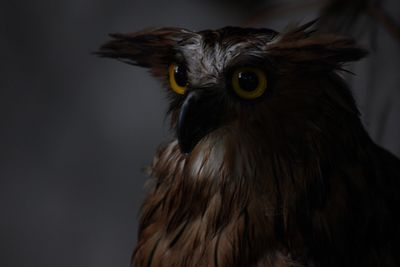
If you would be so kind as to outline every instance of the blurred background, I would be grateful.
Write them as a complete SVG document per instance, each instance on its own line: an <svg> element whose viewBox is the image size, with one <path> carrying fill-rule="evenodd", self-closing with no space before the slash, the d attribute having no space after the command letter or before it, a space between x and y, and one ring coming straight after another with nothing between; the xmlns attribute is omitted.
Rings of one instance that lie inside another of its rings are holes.
<svg viewBox="0 0 400 267"><path fill-rule="evenodd" d="M128 267L136 239L138 209L146 191L144 185L147 177L140 170L149 163L158 144L169 137L169 132L165 118L166 104L158 83L144 70L111 60L95 58L92 54L107 38L109 32L129 32L152 26L178 26L196 30L234 25L273 28L281 32L289 22L305 22L320 16L320 27L322 31L336 32L352 36L371 51L368 58L347 67L357 75L346 75L362 112L364 124L375 141L399 156L400 150L400 0L374 1L363 0L299 1L184 0L110 1L101 0L37 1L2 1L0 5L0 115L1 119L0 142L0 265L6 267L21 266Z"/></svg>

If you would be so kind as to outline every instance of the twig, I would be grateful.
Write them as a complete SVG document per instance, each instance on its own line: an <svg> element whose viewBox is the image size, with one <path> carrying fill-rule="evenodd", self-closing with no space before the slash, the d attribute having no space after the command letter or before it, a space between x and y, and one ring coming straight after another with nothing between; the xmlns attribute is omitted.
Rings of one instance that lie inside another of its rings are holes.
<svg viewBox="0 0 400 267"><path fill-rule="evenodd" d="M381 7L379 6L373 6L369 8L368 7L367 13L373 18L377 21L382 24L382 25L392 37L400 41L400 26L396 24L395 20Z"/></svg>
<svg viewBox="0 0 400 267"><path fill-rule="evenodd" d="M301 12L305 10L308 10L312 8L320 8L324 6L328 1L326 0L322 0L318 1L314 0L315 1L307 1L302 3L286 4L278 4L270 5L262 9L258 12L246 20L241 24L244 26L249 27L257 25L266 20L276 19L277 18L291 14Z"/></svg>
<svg viewBox="0 0 400 267"><path fill-rule="evenodd" d="M249 27L257 25L266 20L276 19L276 18L288 15L288 14L297 13L314 8L316 8L320 10L328 4L330 0L323 0L317 1L307 1L302 3L286 4L280 4L270 5L264 8L246 20L242 25ZM374 19L381 24L390 35L397 40L400 41L400 25L397 25L396 21L380 6L370 6L365 12Z"/></svg>

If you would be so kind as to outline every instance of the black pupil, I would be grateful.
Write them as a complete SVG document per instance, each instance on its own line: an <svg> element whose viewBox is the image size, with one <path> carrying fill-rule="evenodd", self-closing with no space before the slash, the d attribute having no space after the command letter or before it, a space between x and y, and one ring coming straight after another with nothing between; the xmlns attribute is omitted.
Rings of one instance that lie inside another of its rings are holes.
<svg viewBox="0 0 400 267"><path fill-rule="evenodd" d="M187 80L186 69L184 67L180 66L175 66L174 71L174 75L176 83L178 86L185 87L187 84Z"/></svg>
<svg viewBox="0 0 400 267"><path fill-rule="evenodd" d="M240 72L238 77L239 85L242 90L249 91L253 91L257 88L258 84L259 83L257 74L253 72L249 71L244 71L246 72Z"/></svg>

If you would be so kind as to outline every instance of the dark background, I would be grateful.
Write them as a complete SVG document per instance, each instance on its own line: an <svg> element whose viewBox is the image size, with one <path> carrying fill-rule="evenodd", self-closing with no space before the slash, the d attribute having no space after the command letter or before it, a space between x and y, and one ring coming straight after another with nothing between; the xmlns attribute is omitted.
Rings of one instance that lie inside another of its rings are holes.
<svg viewBox="0 0 400 267"><path fill-rule="evenodd" d="M136 238L137 216L141 201L146 191L144 186L146 178L140 169L150 162L157 145L170 135L164 115L166 108L164 98L157 82L144 70L90 55L107 39L107 33L134 31L151 26L179 26L195 30L243 24L252 20L252 25L282 30L288 22L305 22L317 16L319 8L313 4L262 14L269 1L185 1L181 0L113 1L98 0L40 1L1 1L0 8L0 114L1 120L0 143L0 266L68 266L83 267L128 266ZM352 35L372 51L368 59L348 67L358 76L347 76L363 114L363 121L374 140L400 156L400 42L388 33L380 24L362 16L346 34ZM386 11L399 23L400 1L381 1ZM300 3L303 1L278 1L282 3Z"/></svg>

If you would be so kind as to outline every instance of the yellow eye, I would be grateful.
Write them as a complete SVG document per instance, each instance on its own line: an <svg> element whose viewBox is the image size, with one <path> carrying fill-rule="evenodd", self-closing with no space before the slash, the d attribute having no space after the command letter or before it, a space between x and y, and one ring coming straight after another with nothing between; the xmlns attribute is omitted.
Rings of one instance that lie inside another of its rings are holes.
<svg viewBox="0 0 400 267"><path fill-rule="evenodd" d="M251 67L241 67L236 70L233 74L232 79L232 87L236 94L245 99L254 99L260 97L265 91L267 87L267 79L265 73L261 70L257 68Z"/></svg>
<svg viewBox="0 0 400 267"><path fill-rule="evenodd" d="M186 69L182 66L175 64L171 64L169 67L168 71L169 75L169 83L173 91L179 94L184 94L188 86L188 82Z"/></svg>

